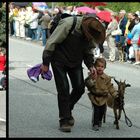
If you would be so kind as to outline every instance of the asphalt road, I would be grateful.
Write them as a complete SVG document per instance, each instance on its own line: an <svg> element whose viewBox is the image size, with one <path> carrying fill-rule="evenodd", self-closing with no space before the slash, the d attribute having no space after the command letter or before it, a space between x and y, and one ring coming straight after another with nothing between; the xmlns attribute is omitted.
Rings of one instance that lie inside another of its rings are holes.
<svg viewBox="0 0 140 140"><path fill-rule="evenodd" d="M0 139L1 137L4 138L6 137L6 91L4 90L2 91L0 91Z"/></svg>
<svg viewBox="0 0 140 140"><path fill-rule="evenodd" d="M114 118L112 109L107 109L107 117L106 122L101 128L99 132L94 132L91 128L91 122L92 110L90 102L87 95L87 90L80 100L75 106L73 113L75 120L75 124L73 128L71 133L63 133L58 130L59 126L58 119L57 94L54 82L54 77L51 81L47 81L40 78L39 83L34 83L31 81L29 79L26 72L28 68L42 62L42 55L43 47L37 43L33 43L22 40L21 39L9 38L9 137L25 137L56 138L105 138L117 138L115 137L124 138L133 138L140 137L140 100L140 93L139 95L140 87L140 66L133 66L132 64L116 62L112 63L108 62L107 63L106 73L114 77L118 80L126 80L127 83L131 84L131 87L126 89L125 100L125 110L127 115L134 125L132 127L128 127L125 122L124 114L123 113L120 122L120 130L116 130L113 124ZM83 64L84 70L84 75L86 78L88 72L87 68ZM105 46L105 52L107 49Z"/></svg>

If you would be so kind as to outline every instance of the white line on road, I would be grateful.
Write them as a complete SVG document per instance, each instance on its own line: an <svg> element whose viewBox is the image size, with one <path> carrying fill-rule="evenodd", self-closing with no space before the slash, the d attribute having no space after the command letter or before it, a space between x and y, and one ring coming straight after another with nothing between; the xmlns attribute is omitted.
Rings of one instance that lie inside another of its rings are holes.
<svg viewBox="0 0 140 140"><path fill-rule="evenodd" d="M0 122L6 122L6 120L1 118L0 117Z"/></svg>
<svg viewBox="0 0 140 140"><path fill-rule="evenodd" d="M25 64L29 67L34 67L31 65Z"/></svg>

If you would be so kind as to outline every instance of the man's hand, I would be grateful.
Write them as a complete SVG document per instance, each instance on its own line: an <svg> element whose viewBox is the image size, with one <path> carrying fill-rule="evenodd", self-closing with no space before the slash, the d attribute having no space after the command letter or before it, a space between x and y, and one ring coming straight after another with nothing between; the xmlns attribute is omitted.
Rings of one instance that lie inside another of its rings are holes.
<svg viewBox="0 0 140 140"><path fill-rule="evenodd" d="M97 78L97 72L95 68L96 67L90 67L90 70L89 68L92 78L95 79Z"/></svg>
<svg viewBox="0 0 140 140"><path fill-rule="evenodd" d="M41 72L41 73L45 73L49 70L49 66L44 65L42 64L40 68Z"/></svg>

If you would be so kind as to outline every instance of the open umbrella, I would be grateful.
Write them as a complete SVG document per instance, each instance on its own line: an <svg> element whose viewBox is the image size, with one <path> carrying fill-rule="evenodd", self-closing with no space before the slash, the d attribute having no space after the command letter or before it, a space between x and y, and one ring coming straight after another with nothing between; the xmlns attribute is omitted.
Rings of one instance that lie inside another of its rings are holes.
<svg viewBox="0 0 140 140"><path fill-rule="evenodd" d="M99 6L106 6L108 4L104 2L83 2L94 7Z"/></svg>
<svg viewBox="0 0 140 140"><path fill-rule="evenodd" d="M100 12L96 14L98 18L106 22L110 22L111 20L111 13L108 11L100 11Z"/></svg>
<svg viewBox="0 0 140 140"><path fill-rule="evenodd" d="M44 2L33 2L32 5L34 6L38 6L36 7L41 6L46 6L46 3Z"/></svg>
<svg viewBox="0 0 140 140"><path fill-rule="evenodd" d="M84 13L96 13L96 10L93 9L86 6L82 6L84 7L78 7L77 6L76 11Z"/></svg>
<svg viewBox="0 0 140 140"><path fill-rule="evenodd" d="M13 2L11 3L15 6L24 7L28 6L29 2Z"/></svg>
<svg viewBox="0 0 140 140"><path fill-rule="evenodd" d="M34 8L40 11L43 11L47 9L48 7L46 3L44 2L33 2L32 4Z"/></svg>

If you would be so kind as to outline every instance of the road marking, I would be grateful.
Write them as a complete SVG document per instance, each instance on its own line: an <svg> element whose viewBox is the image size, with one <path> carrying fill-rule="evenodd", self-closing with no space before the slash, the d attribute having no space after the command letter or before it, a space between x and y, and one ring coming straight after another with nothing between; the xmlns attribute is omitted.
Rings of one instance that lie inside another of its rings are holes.
<svg viewBox="0 0 140 140"><path fill-rule="evenodd" d="M25 64L29 67L34 67L31 65Z"/></svg>
<svg viewBox="0 0 140 140"><path fill-rule="evenodd" d="M0 117L0 122L6 122L6 120L1 118Z"/></svg>

